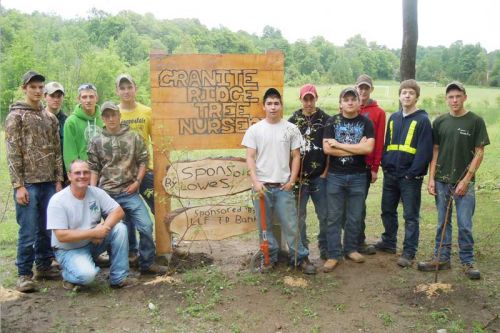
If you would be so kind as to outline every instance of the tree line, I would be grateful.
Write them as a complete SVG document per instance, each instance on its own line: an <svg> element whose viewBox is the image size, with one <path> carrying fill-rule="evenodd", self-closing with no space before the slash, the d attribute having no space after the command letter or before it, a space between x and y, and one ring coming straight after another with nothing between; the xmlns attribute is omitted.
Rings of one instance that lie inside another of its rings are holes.
<svg viewBox="0 0 500 333"><path fill-rule="evenodd" d="M20 96L19 84L22 74L29 69L34 69L44 74L47 79L61 82L67 90L66 103L70 108L76 104L76 90L79 84L90 81L97 86L101 100L114 99L114 78L121 72L130 72L139 83L138 99L149 104L149 51L153 49L163 50L170 54L195 53L262 53L272 49L280 49L285 55L285 84L295 86L308 82L318 84L348 84L354 82L359 73L367 73L377 80L399 80L399 69L400 49L391 49L373 42L369 42L359 35L349 38L343 46L337 46L320 36L314 37L309 41L301 40L291 43L284 38L281 31L271 26L266 26L260 36L242 31L234 32L224 27L208 29L196 19L159 20L151 14L142 15L129 11L124 11L114 15L95 9L85 18L65 19L55 15L36 12L28 14L0 7L1 52L0 57L0 118L4 120L9 105ZM500 49L489 53L479 44L471 45L457 41L448 47L417 47L416 80L442 82L457 79L469 85L500 86Z"/></svg>

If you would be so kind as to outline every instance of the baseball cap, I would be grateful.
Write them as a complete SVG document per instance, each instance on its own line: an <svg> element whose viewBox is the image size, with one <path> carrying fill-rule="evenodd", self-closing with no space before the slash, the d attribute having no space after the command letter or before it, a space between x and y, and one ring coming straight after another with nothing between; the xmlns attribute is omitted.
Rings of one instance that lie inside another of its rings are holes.
<svg viewBox="0 0 500 333"><path fill-rule="evenodd" d="M119 107L117 105L110 101L107 101L103 103L100 110L101 110L101 115L105 115L103 114L107 111L113 111L120 112L119 109Z"/></svg>
<svg viewBox="0 0 500 333"><path fill-rule="evenodd" d="M372 78L368 75L364 74L361 74L357 79L356 83L356 87L357 87L364 84L364 85L368 85L371 89L373 86Z"/></svg>
<svg viewBox="0 0 500 333"><path fill-rule="evenodd" d="M50 82L45 85L45 94L51 95L57 91L61 91L64 96L65 92L63 87L60 83L56 82L52 81L54 82Z"/></svg>
<svg viewBox="0 0 500 333"><path fill-rule="evenodd" d="M311 84L306 84L302 86L300 90L300 99L302 99L307 95L309 94L316 98L318 97L317 91L315 85Z"/></svg>
<svg viewBox="0 0 500 333"><path fill-rule="evenodd" d="M354 96L358 99L359 99L359 95L357 91L354 87L348 87L344 89L343 89L340 94L339 97L339 101L341 101L344 96L349 94Z"/></svg>
<svg viewBox="0 0 500 333"><path fill-rule="evenodd" d="M271 88L267 89L264 95L263 99L264 103L268 97L271 96L277 96L281 101L281 95L279 91L275 88Z"/></svg>
<svg viewBox="0 0 500 333"><path fill-rule="evenodd" d="M127 81L132 84L135 85L135 82L130 74L120 74L117 78L115 82L117 87L123 81Z"/></svg>
<svg viewBox="0 0 500 333"><path fill-rule="evenodd" d="M22 84L23 86L34 80L43 82L45 81L45 77L36 71L31 70L27 72L22 76Z"/></svg>
<svg viewBox="0 0 500 333"><path fill-rule="evenodd" d="M450 83L446 86L446 93L447 93L452 89L457 89L461 91L465 94L466 94L466 90L464 86L461 82L458 81L454 81Z"/></svg>

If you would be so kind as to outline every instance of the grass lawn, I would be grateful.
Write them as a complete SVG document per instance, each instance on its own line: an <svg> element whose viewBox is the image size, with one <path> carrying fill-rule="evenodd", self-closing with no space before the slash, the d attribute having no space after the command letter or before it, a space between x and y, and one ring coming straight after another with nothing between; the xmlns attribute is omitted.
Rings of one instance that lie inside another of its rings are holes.
<svg viewBox="0 0 500 333"><path fill-rule="evenodd" d="M456 225L454 221L452 257L453 270L443 275L442 279L453 284L454 293L432 300L415 296L413 290L416 284L432 280L432 276L416 272L414 268L399 270L390 257L379 254L372 256L363 266L346 262L333 273L306 277L310 287L303 289L289 287L282 282L285 275L299 276L285 268L269 275L253 275L243 268L229 274L223 270L223 264L199 268L173 276L182 282L173 285L143 286L121 291L114 291L106 287L82 294L66 292L56 283L46 283L42 292L2 303L1 324L0 329L21 331L32 322L34 331L75 332L141 331L170 332L245 332L260 331L313 332L433 332L444 327L450 332L500 332L499 320L493 321L488 329L482 328L485 322L500 311L500 170L499 127L500 89L470 87L468 107L486 119L491 144L485 148L485 158L476 178L476 193L477 203L474 222L474 231L476 258L483 277L480 281L468 281L459 270ZM13 197L7 168L4 139L0 143L0 286L9 289L14 288L17 275L15 264L17 233ZM437 216L433 197L428 194L423 181L420 238L418 260L428 259L432 254ZM380 208L382 178L371 187L367 202L367 234L369 242L375 240L382 231ZM446 111L442 96L444 88L423 84L420 100L432 117ZM374 96L388 113L397 109L398 85L393 82L377 82ZM343 86L320 86L318 105L330 114L337 112L338 95ZM179 152L171 155L173 160L197 159L206 156L245 155L243 150L215 150L211 151ZM285 118L300 106L297 87L285 87ZM308 207L308 234L315 247L318 225L311 202ZM238 242L257 245L256 233L237 238ZM236 201L240 204L251 205L248 193L225 201ZM217 254L232 261L230 249ZM400 248L404 229L400 227L398 238ZM198 204L193 200L184 202L184 206ZM171 207L175 208L180 205L174 201ZM1 127L0 136L5 137Z"/></svg>

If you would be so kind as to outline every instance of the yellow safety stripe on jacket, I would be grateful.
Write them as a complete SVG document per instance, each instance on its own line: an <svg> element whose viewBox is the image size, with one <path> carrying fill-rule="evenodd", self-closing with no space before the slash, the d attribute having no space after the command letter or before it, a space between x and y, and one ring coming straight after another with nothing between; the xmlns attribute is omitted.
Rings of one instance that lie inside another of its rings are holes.
<svg viewBox="0 0 500 333"><path fill-rule="evenodd" d="M411 144L417 123L417 121L413 120L410 124L406 137L405 142L403 145L393 144L388 145L387 150L388 151L395 151L397 150L406 152L412 154L416 154L416 148L411 147ZM393 142L392 137L393 139L393 121L391 121L390 124L390 135L391 141L389 142Z"/></svg>

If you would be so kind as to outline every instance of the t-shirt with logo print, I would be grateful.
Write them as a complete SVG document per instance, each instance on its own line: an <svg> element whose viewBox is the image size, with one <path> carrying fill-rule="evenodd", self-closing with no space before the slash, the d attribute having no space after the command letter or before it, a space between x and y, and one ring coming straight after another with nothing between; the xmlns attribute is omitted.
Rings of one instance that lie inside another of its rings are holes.
<svg viewBox="0 0 500 333"><path fill-rule="evenodd" d="M485 124L482 118L470 111L464 115L459 117L454 117L448 113L440 116L433 121L433 141L434 145L439 145L439 150L436 168L435 180L449 184L456 184L465 175L465 171L474 157L476 147L485 146L490 143Z"/></svg>
<svg viewBox="0 0 500 333"><path fill-rule="evenodd" d="M359 115L352 119L346 118L341 114L336 114L330 118L324 132L323 139L334 139L340 143L347 144L358 144L364 136L367 139L374 138L374 131L372 122L367 118L361 115ZM351 156L330 156L329 172L332 173L352 174L359 173L364 173L368 170L365 161L365 155L355 155Z"/></svg>
<svg viewBox="0 0 500 333"><path fill-rule="evenodd" d="M93 228L100 222L103 215L107 215L120 205L110 197L105 191L99 188L91 186L88 187L85 197L81 200L75 197L71 191L70 185L56 194L50 199L47 211L47 230L61 229L66 230L87 230ZM88 244L91 240L84 240L76 242L60 242L52 231L51 245L56 248L68 250L80 248Z"/></svg>

